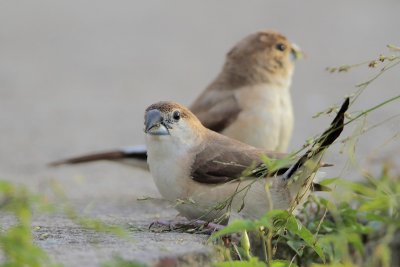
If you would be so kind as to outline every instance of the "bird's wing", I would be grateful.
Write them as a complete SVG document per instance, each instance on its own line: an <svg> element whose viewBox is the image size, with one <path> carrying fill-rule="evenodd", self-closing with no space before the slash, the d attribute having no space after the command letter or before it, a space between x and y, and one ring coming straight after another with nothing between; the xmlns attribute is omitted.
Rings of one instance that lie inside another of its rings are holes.
<svg viewBox="0 0 400 267"><path fill-rule="evenodd" d="M288 156L282 153L269 153L264 151L211 132L209 133L214 134L213 138L209 138L212 142L207 142L197 153L192 166L191 173L192 179L200 183L215 184L223 183L243 177L246 170L250 174L252 170L263 169L265 174L268 171L261 159L262 154L265 154L271 158L278 159ZM338 138L344 127L344 117L350 101L346 99L338 113L328 129L318 138L313 147L301 156L295 163L290 166L285 166L267 175L277 174L282 176L284 180L289 180L299 169L303 167L308 160L322 156L322 152ZM325 164L318 163L316 167L317 169ZM308 172L304 172L304 176L308 176Z"/></svg>
<svg viewBox="0 0 400 267"><path fill-rule="evenodd" d="M232 91L233 90L211 90L211 88L200 95L192 105L190 109L198 118L205 127L209 129L217 132L221 132L227 127L236 119L239 114L241 110L239 105Z"/></svg>
<svg viewBox="0 0 400 267"><path fill-rule="evenodd" d="M261 157L264 154L272 158L281 158L285 156L285 154L279 153L266 153L265 151L248 146L240 142L221 136L217 136L212 142L205 145L200 152L197 153L191 170L191 175L192 179L200 183L215 184L224 183L245 176L249 176L244 172L259 169L263 164Z"/></svg>

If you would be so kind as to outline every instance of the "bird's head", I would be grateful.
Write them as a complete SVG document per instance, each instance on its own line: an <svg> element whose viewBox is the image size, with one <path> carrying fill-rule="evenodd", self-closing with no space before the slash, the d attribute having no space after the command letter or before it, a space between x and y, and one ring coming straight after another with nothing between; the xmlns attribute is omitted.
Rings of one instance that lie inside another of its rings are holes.
<svg viewBox="0 0 400 267"><path fill-rule="evenodd" d="M231 68L231 71L248 75L252 75L253 82L271 82L275 77L282 78L291 78L293 73L295 60L302 57L302 53L298 46L292 43L284 36L277 32L269 30L264 30L252 34L239 41L230 51L227 55L225 68Z"/></svg>
<svg viewBox="0 0 400 267"><path fill-rule="evenodd" d="M161 140L165 139L170 140L172 139L179 142L186 143L196 139L195 136L200 136L204 128L204 127L193 113L185 107L177 103L172 102L162 101L151 105L146 109L144 121L145 131L146 135L151 138Z"/></svg>

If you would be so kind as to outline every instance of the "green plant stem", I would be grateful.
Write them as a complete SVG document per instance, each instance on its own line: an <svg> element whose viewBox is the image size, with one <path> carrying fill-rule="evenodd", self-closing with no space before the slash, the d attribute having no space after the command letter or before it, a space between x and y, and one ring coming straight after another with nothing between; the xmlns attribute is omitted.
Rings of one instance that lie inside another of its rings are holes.
<svg viewBox="0 0 400 267"><path fill-rule="evenodd" d="M360 114L343 124L346 125L347 125L357 119L385 105L396 100L400 99L400 95L398 95L393 97L389 99L388 99L381 103L371 108L366 110L366 111L361 112Z"/></svg>
<svg viewBox="0 0 400 267"><path fill-rule="evenodd" d="M273 235L271 229L268 229L267 240L266 239L267 247L267 262L270 263L272 262L272 241Z"/></svg>

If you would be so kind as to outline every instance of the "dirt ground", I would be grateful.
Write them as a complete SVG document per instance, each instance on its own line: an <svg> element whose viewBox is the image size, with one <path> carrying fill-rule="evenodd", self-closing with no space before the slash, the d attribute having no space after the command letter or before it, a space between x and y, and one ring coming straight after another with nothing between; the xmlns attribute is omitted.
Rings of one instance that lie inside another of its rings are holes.
<svg viewBox="0 0 400 267"><path fill-rule="evenodd" d="M328 74L325 67L362 62L388 52L386 44L400 44L398 12L400 8L399 1L277 1L199 1L195 3L186 1L54 1L41 0L37 1L0 1L0 178L27 185L33 191L52 195L51 183L57 182L81 214L90 216L127 228L134 226L145 228L150 222L159 218L172 220L176 215L174 209L162 200L138 201L137 198L145 196L160 198L149 173L110 163L98 163L82 166L47 168L46 163L71 155L143 143L143 110L151 103L162 100L172 100L188 105L217 74L223 62L224 55L234 43L246 35L259 29L269 28L281 31L306 52L306 59L298 62L292 88L296 118L295 135L289 149L294 150L302 145L306 139L321 132L332 119L325 116L312 120L312 115L332 105L341 103L343 97L355 91L354 85L373 77L375 71L364 67L342 74ZM71 223L64 215L38 216L34 221L36 240L55 260L69 266L98 266L115 254L149 263L162 256L204 253L206 236L174 233L131 232L132 241L124 241L109 235L90 232ZM369 115L367 124L371 126L397 115L386 123L367 132L359 141L356 154L360 169L368 169L378 173L382 160L387 159L399 165L399 116L400 105L398 100ZM399 68L394 68L371 85L352 107L351 111L363 110L399 94ZM327 160L336 165L327 172L328 177L343 176L358 180L359 174L346 164L347 155L339 153L341 146L337 144L327 156ZM14 222L4 217L1 220L3 228ZM343 136L351 134L355 126L350 124ZM397 139L386 141L397 134Z"/></svg>

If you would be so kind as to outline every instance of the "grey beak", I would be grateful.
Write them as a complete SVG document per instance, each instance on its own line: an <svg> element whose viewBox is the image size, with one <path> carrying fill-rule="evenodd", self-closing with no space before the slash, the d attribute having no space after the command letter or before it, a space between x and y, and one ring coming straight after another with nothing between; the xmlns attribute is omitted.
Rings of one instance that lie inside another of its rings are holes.
<svg viewBox="0 0 400 267"><path fill-rule="evenodd" d="M160 126L161 123L163 119L160 111L155 109L147 112L145 116L145 131L148 132L152 129L151 128L158 126Z"/></svg>
<svg viewBox="0 0 400 267"><path fill-rule="evenodd" d="M147 112L145 116L145 132L152 135L169 135L169 131L163 123L163 118L162 114L159 110L155 109Z"/></svg>

